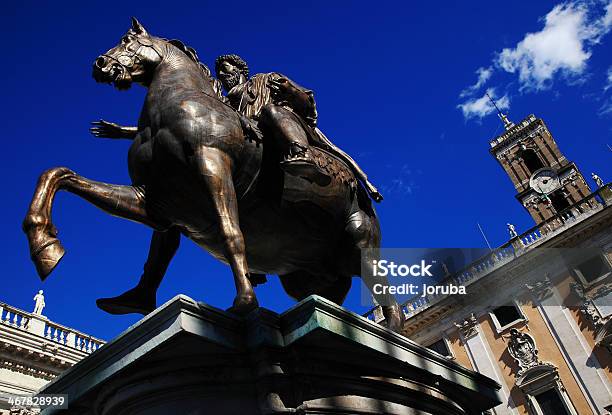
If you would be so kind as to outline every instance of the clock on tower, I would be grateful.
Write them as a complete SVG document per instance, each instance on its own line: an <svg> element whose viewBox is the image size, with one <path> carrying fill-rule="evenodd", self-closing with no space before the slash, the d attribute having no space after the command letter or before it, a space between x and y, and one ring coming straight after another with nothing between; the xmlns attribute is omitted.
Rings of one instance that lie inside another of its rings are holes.
<svg viewBox="0 0 612 415"><path fill-rule="evenodd" d="M538 224L543 221L564 211L570 212L570 207L591 193L590 189L576 165L564 157L543 120L530 115L519 123L515 124L509 121L505 115L499 114L505 126L505 131L490 142L490 151L504 169L512 181L517 192L516 197Z"/></svg>

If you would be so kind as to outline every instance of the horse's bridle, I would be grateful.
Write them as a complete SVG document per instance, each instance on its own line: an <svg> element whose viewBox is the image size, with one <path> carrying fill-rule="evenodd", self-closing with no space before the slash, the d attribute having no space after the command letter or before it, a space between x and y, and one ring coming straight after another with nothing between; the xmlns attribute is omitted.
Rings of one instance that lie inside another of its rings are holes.
<svg viewBox="0 0 612 415"><path fill-rule="evenodd" d="M162 53L150 38L144 38L134 35L134 38L138 44L138 46L132 50L129 46L125 46L125 50L129 53L123 53L123 52L116 57L106 54L106 53L101 55L117 63L123 67L127 69L131 69L138 60L140 63L139 51L144 47L152 48L162 60L163 58Z"/></svg>

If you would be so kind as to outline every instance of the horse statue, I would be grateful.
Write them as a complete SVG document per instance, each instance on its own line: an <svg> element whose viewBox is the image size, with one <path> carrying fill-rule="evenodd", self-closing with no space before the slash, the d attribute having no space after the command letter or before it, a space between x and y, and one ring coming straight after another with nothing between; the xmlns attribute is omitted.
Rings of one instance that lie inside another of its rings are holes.
<svg viewBox="0 0 612 415"><path fill-rule="evenodd" d="M371 264L376 258L381 239L379 222L366 192L348 167L339 159L321 149L312 148L316 159L324 160L332 180L324 186L299 177L285 174L272 162L274 146L248 139L238 113L222 101L206 68L188 50L177 46L177 42L151 36L137 20L133 19L131 28L121 39L119 44L97 58L92 66L95 81L113 84L118 89L128 89L135 81L148 89L138 123L137 133L129 150L128 164L132 185L108 184L91 180L63 167L50 168L40 176L23 227L28 239L32 259L42 281L52 272L65 253L51 219L53 200L57 191L64 190L76 194L107 213L149 226L154 230L145 272L154 273L153 286L146 289L153 295L183 235L231 267L237 293L230 310L243 315L259 306L252 286L256 275L277 274L286 292L298 301L314 293L341 305L350 289L353 276L361 276L362 264ZM399 331L403 315L397 302L389 295L373 294L376 301L381 304L389 329ZM386 277L362 278L372 293L374 284L387 284ZM137 307L123 307L119 303L107 307L116 313L135 312ZM145 294L133 292L129 296L140 298ZM155 308L155 298L149 300Z"/></svg>

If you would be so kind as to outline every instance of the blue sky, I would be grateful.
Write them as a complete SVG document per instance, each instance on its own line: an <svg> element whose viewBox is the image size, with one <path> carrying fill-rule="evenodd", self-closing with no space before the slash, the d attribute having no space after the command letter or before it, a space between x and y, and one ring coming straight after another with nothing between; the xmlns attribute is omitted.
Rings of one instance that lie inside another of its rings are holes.
<svg viewBox="0 0 612 415"><path fill-rule="evenodd" d="M64 165L89 178L114 183L129 184L126 155L129 143L96 139L88 134L88 122L101 118L134 125L146 90L138 86L122 93L91 79L92 59L116 44L129 26L129 16L136 15L152 34L181 40L197 49L201 60L211 66L217 54L238 53L248 61L252 73L278 71L315 91L321 129L337 144L355 157L383 192L386 200L378 206L385 247L479 247L485 245L476 223L480 223L493 245L501 245L507 240L506 222L513 222L521 233L534 223L514 197L512 184L488 152L488 140L501 132L502 126L483 97L488 89L516 122L533 112L544 119L567 158L576 162L588 179L594 170L606 181L612 180L612 70L612 7L605 1L549 2L520 1L504 4L488 1L452 2L249 2L125 2L120 5L106 2L25 2L7 2L0 17L3 45L0 59L3 83L1 188L4 194L1 215L3 234L0 300L27 310L33 309L32 297L38 289L45 289L47 301L46 315L53 320L109 340L137 320L138 316L109 316L95 307L95 298L118 294L136 283L146 257L150 231L143 226L105 215L74 195L58 194L53 216L68 254L47 281L41 284L29 259L26 238L19 229L39 174L48 167ZM159 292L159 303L181 293L223 308L230 307L234 291L230 270L184 238ZM281 312L293 304L273 277L268 284L256 289L261 305ZM360 313L358 287L356 283L345 306Z"/></svg>

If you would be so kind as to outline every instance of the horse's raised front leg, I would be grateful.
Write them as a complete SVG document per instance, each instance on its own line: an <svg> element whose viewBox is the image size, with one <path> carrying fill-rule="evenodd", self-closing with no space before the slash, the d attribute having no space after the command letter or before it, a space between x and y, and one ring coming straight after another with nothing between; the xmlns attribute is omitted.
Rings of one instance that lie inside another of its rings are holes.
<svg viewBox="0 0 612 415"><path fill-rule="evenodd" d="M107 184L93 181L78 175L65 167L57 167L45 171L39 178L33 198L23 224L23 229L28 238L31 256L36 266L40 278L44 280L56 266L66 252L56 237L57 231L51 220L51 214L54 197L57 191L66 190L81 197L110 214L145 224L154 228L161 227L146 214L144 190L131 186Z"/></svg>
<svg viewBox="0 0 612 415"><path fill-rule="evenodd" d="M236 312L244 314L259 306L251 283L249 279L249 271L246 259L246 249L243 235L239 225L239 217L237 200L232 178L232 163L230 157L221 150L202 146L196 153L197 170L203 182L206 191L212 202L221 237L224 245L224 254L231 267L237 292L232 309Z"/></svg>

